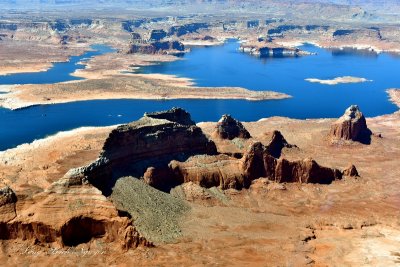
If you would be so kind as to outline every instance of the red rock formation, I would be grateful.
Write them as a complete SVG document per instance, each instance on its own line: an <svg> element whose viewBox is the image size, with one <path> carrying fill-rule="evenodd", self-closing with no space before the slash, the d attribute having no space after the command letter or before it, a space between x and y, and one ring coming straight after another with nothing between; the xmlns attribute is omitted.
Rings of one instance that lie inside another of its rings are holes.
<svg viewBox="0 0 400 267"><path fill-rule="evenodd" d="M121 126L112 131L105 143L99 159L90 165L68 173L68 181L73 184L78 183L84 184L86 180L100 189L106 196L110 193L117 179L124 176L143 177L146 183L160 190L168 191L175 186L188 182L192 182L207 188L216 186L223 189L232 188L239 189L249 187L252 180L262 177L279 182L320 183L327 184L342 177L342 173L337 170L320 166L314 160L307 160L291 162L285 159L278 159L284 147L293 147L285 139L280 132L275 131L269 144L265 146L260 143L254 143L240 160L223 154L211 156L217 154L215 144L204 135L199 127L195 126L188 113L181 109L174 108L170 111L146 114L143 118L135 122ZM242 124L228 115L224 115L217 125L216 133L219 137L231 139L236 137L249 138L249 134Z"/></svg>
<svg viewBox="0 0 400 267"><path fill-rule="evenodd" d="M210 156L193 156L184 162L172 161L169 165L170 170L167 177L176 184L192 182L206 188L214 187L215 186L224 189L232 188L236 189L240 189L249 187L252 181L259 178L267 178L270 180L282 183L286 182L307 183L314 183L329 184L342 178L342 173L338 170L321 166L313 160L307 159L300 161L289 161L285 159L276 159L269 154L268 148L258 142L253 144L245 154L241 160L230 157L226 155ZM165 182L162 175L157 175L157 171L153 169L148 171L146 180L151 181L156 188L160 187L160 183ZM166 171L162 170L163 174Z"/></svg>
<svg viewBox="0 0 400 267"><path fill-rule="evenodd" d="M297 146L289 144L283 136L280 131L274 131L273 134L272 138L270 142L267 146L268 153L272 156L276 158L279 158L281 155L282 149L285 148L292 148Z"/></svg>
<svg viewBox="0 0 400 267"><path fill-rule="evenodd" d="M11 220L16 217L15 207L16 201L17 203L17 198L15 194L11 188L7 186L0 188L0 222L7 222Z"/></svg>
<svg viewBox="0 0 400 267"><path fill-rule="evenodd" d="M190 117L190 114L181 109L175 108L169 111L154 113L149 113L139 120L119 127L111 132L104 145L102 151L98 160L89 165L71 172L66 175L70 178L87 180L101 190L105 195L109 195L116 180L120 177L127 176L142 177L149 167L165 168L171 160L175 159L183 161L193 155L202 154L208 154L212 155L217 153L215 144L204 135L201 129L194 124Z"/></svg>
<svg viewBox="0 0 400 267"><path fill-rule="evenodd" d="M0 240L12 240L16 239L27 240L35 240L35 242L43 244L56 242L63 246L72 247L89 242L93 239L106 237L107 242L116 242L120 243L121 248L125 249L136 248L141 245L146 246L152 246L152 243L145 240L129 222L99 220L94 218L80 217L73 217L59 228L53 225L45 224L43 222L13 221L8 223L0 222Z"/></svg>
<svg viewBox="0 0 400 267"><path fill-rule="evenodd" d="M331 127L330 133L329 135L332 141L335 142L342 140L358 141L364 143L370 143L370 139L371 133L367 126L365 117L356 105L352 105L345 111L344 115L337 120Z"/></svg>
<svg viewBox="0 0 400 267"><path fill-rule="evenodd" d="M1 207L8 204L15 203L17 200L16 196L12 189L10 187L6 186L2 188L0 188L0 207Z"/></svg>
<svg viewBox="0 0 400 267"><path fill-rule="evenodd" d="M169 166L175 178L175 181L179 181L179 184L188 182L192 182L206 188L214 187L215 186L224 189L232 188L239 189L250 186L251 181L244 174L241 169L240 161L234 158L224 155L220 155L216 156L194 156L185 161L186 162L172 161Z"/></svg>
<svg viewBox="0 0 400 267"><path fill-rule="evenodd" d="M26 240L35 240L40 243L51 243L57 241L57 232L53 226L47 225L40 222L29 222L16 221L12 222L5 223L5 222L0 223L0 239L3 240L19 239Z"/></svg>
<svg viewBox="0 0 400 267"><path fill-rule="evenodd" d="M75 246L89 242L95 239L101 239L108 242L116 243L122 248L135 248L140 245L147 246L153 245L140 235L132 225L132 220L126 217L120 217L116 209L109 200L103 196L99 190L90 185L75 185L66 179L62 179L55 183L46 191L36 195L26 203L24 199L18 201L20 207L28 207L21 212L10 219L4 220L4 210L0 209L0 240L12 240L16 239L27 240L33 240L34 242L43 244L56 242L61 246ZM15 204L16 200L15 196L8 188L5 193L7 201L1 203L11 204ZM130 235L124 234L128 231Z"/></svg>
<svg viewBox="0 0 400 267"><path fill-rule="evenodd" d="M342 176L355 177L359 177L359 174L355 166L354 165L350 165L349 167L344 170L343 170L342 174L344 175Z"/></svg>
<svg viewBox="0 0 400 267"><path fill-rule="evenodd" d="M122 245L123 249L128 250L131 248L136 248L142 245L144 246L151 247L154 245L141 236L133 225L128 225L125 229L122 236Z"/></svg>
<svg viewBox="0 0 400 267"><path fill-rule="evenodd" d="M276 166L275 173L275 181L280 183L285 182L312 183L329 184L336 180L340 180L343 176L339 170L320 166L318 163L311 159L306 159L301 161L297 161L291 162L285 159L279 159Z"/></svg>
<svg viewBox="0 0 400 267"><path fill-rule="evenodd" d="M180 184L181 182L175 177L171 171L171 169L167 167L159 167L157 168L153 167L149 167L144 174L143 177L145 183L158 189L164 191L168 191L170 188Z"/></svg>
<svg viewBox="0 0 400 267"><path fill-rule="evenodd" d="M273 179L275 171L276 163L276 159L270 155L267 148L259 142L257 142L250 146L248 150L244 155L241 161L243 173L247 176L252 180L262 177Z"/></svg>
<svg viewBox="0 0 400 267"><path fill-rule="evenodd" d="M253 180L261 177L265 177L276 182L288 182L311 183L330 183L335 180L341 179L341 173L337 170L319 166L314 160L307 160L291 162L285 159L276 159L269 154L268 147L263 146L261 143L254 143L249 149L243 157L242 162L243 170L246 176Z"/></svg>
<svg viewBox="0 0 400 267"><path fill-rule="evenodd" d="M229 115L223 115L221 119L218 121L214 135L217 136L222 139L227 139L231 140L235 138L243 138L247 139L251 137L249 133L242 124L241 122L235 119Z"/></svg>
<svg viewBox="0 0 400 267"><path fill-rule="evenodd" d="M131 44L128 52L129 54L133 53L150 54L164 54L181 53L185 51L185 47L181 42L175 41L154 41L156 42L142 44L136 43Z"/></svg>

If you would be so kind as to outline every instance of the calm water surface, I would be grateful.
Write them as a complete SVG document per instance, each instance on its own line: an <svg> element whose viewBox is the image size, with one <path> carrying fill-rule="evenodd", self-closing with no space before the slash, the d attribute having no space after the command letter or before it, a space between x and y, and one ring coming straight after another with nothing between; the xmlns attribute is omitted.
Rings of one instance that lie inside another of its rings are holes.
<svg viewBox="0 0 400 267"><path fill-rule="evenodd" d="M90 47L92 47L93 51L89 51L80 56L74 56L70 57L68 62L62 62L54 63L52 67L48 71L29 73L22 73L10 75L6 75L0 76L0 85L19 84L46 84L62 82L74 80L81 80L82 78L72 76L71 74L77 70L86 68L81 63L88 60L91 57L114 51L113 49L107 46L103 45L94 45Z"/></svg>
<svg viewBox="0 0 400 267"><path fill-rule="evenodd" d="M397 73L400 68L400 58L386 54L378 55L371 53L352 50L332 51L321 49L311 45L303 45L301 49L318 53L314 56L296 57L278 57L261 59L238 52L239 43L230 41L224 46L204 48L197 48L185 56L184 60L151 66L141 69L142 73L160 73L192 78L200 86L238 86L254 90L269 90L283 92L293 96L292 99L277 102L269 101L264 101L265 116L288 116L294 118L307 118L338 117L350 104L358 104L367 116L375 116L393 112L397 109L395 105L389 102L386 89L400 86L400 77ZM365 78L374 82L351 84L341 84L333 86L307 82L306 78L331 79L342 76L351 76ZM233 112L238 107L232 107ZM254 116L253 121L259 118ZM251 108L248 113L252 113Z"/></svg>
<svg viewBox="0 0 400 267"><path fill-rule="evenodd" d="M339 117L350 104L358 104L367 116L375 116L394 112L398 108L389 102L385 89L393 87L400 87L400 77L396 72L400 67L400 59L387 54L377 55L352 51L329 51L306 45L302 49L318 53L319 55L295 58L273 58L259 59L236 51L239 45L235 42L229 42L223 46L193 49L191 53L184 56L183 60L146 67L139 70L144 73L160 73L192 78L200 86L239 86L255 90L272 90L287 93L293 96L293 99L267 101L223 100L182 100L160 101L138 100L111 100L89 101L43 106L38 106L16 111L0 108L0 151L5 149L62 131L84 126L103 126L129 122L142 116L144 112L168 109L175 106L183 107L190 112L195 121L214 121L227 112L242 121L252 121L271 116L286 116L294 118L306 118ZM0 76L0 84L50 83L80 79L69 75L77 69L85 68L77 63L92 56L112 51L107 46L95 46L96 51L88 52L79 57L71 57L71 61L64 63L56 63L53 68L46 72ZM370 79L374 82L354 84L343 84L333 86L309 83L303 80L307 78L332 79L341 76L355 76Z"/></svg>

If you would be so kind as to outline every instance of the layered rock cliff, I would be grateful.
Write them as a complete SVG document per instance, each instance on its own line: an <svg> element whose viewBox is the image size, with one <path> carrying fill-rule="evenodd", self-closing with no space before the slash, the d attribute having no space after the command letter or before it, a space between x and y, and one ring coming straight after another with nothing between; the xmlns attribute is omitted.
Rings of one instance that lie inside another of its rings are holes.
<svg viewBox="0 0 400 267"><path fill-rule="evenodd" d="M352 105L345 111L344 115L337 120L334 124L332 124L329 136L333 142L344 141L357 141L362 143L369 144L372 132L368 129L365 117L357 105Z"/></svg>
<svg viewBox="0 0 400 267"><path fill-rule="evenodd" d="M0 240L31 240L36 244L56 243L61 247L72 247L95 240L101 240L115 244L122 249L135 248L140 245L149 246L153 245L138 233L130 218L120 216L116 208L103 196L99 190L90 185L83 185L67 179L61 179L53 184L46 190L27 199L24 195L19 201L16 195L9 187L5 187L0 190Z"/></svg>
<svg viewBox="0 0 400 267"><path fill-rule="evenodd" d="M108 195L119 177L127 176L142 177L148 168L154 167L163 168L172 160L177 159L183 161L193 155L202 154L208 154L212 155L217 153L215 144L206 137L200 128L195 125L186 111L178 108L169 111L156 113L148 113L139 120L119 127L111 132L104 145L103 150L97 160L91 164L76 170L71 171L67 176L87 180L101 190L104 194Z"/></svg>
<svg viewBox="0 0 400 267"><path fill-rule="evenodd" d="M248 42L250 43L245 43L240 46L239 50L242 52L247 53L251 55L262 57L271 57L278 56L276 57L289 56L293 56L293 57L297 56L312 55L313 53L301 50L297 48L286 47L270 42Z"/></svg>
<svg viewBox="0 0 400 267"><path fill-rule="evenodd" d="M320 183L323 184L328 184L334 181L342 178L341 172L335 169L322 167L313 160L307 159L300 161L289 161L283 158L277 159L270 155L269 148L264 146L260 143L254 143L242 159L243 168L245 172L250 178L252 180L262 177L278 182Z"/></svg>
<svg viewBox="0 0 400 267"><path fill-rule="evenodd" d="M316 161L309 159L294 161L289 161L281 157L283 148L291 148L296 147L288 143L279 131L274 131L271 139L266 146L259 142L254 142L240 159L232 157L227 154L218 154L216 146L194 123L187 112L178 108L167 111L154 113L147 113L140 120L119 127L111 132L105 143L99 159L89 165L69 172L66 177L74 183L82 181L87 181L97 187L106 195L111 194L113 186L120 177L129 176L143 178L144 182L158 189L168 192L172 188L183 183L192 182L206 188L217 187L224 189L232 188L240 189L249 187L253 180L263 177L278 182L318 183L327 184L342 178L343 173L338 170L320 166ZM240 122L225 114L217 124L214 134L216 138L232 139L237 137L244 138L251 138L249 133Z"/></svg>
<svg viewBox="0 0 400 267"><path fill-rule="evenodd" d="M217 187L224 189L232 188L239 189L246 188L251 185L249 177L245 175L240 165L240 161L235 158L230 157L226 155L208 156L204 155L202 156L194 156L183 162L176 161L172 161L169 165L170 172L175 181L176 181L180 184L192 182L206 188Z"/></svg>
<svg viewBox="0 0 400 267"><path fill-rule="evenodd" d="M129 48L128 51L129 54L137 53L144 54L172 54L181 53L185 51L185 47L181 42L177 41L154 41L156 42L142 43L131 43Z"/></svg>
<svg viewBox="0 0 400 267"><path fill-rule="evenodd" d="M171 35L181 36L187 34L197 32L200 30L209 28L209 24L207 23L189 23L191 24L187 24L180 26L174 26L170 28L168 34Z"/></svg>
<svg viewBox="0 0 400 267"><path fill-rule="evenodd" d="M168 181L177 184L192 182L206 188L217 187L224 189L232 188L237 189L248 188L253 180L260 178L267 178L272 181L280 183L312 183L329 184L334 181L342 179L343 173L339 170L321 166L315 161L311 159L307 159L298 161L290 161L283 158L278 159L269 154L270 149L259 142L255 142L248 150L241 160L225 155L209 156L205 155L194 156L183 162L177 161L171 161L167 168L160 170L152 169L151 173L146 173L145 181L151 181L151 185L157 188L161 188L166 181L166 177L168 177Z"/></svg>

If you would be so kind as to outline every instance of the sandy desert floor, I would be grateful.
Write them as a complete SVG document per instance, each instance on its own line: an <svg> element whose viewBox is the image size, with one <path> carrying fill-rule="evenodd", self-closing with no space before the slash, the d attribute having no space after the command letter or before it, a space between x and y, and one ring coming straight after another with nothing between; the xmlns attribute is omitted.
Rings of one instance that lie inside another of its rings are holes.
<svg viewBox="0 0 400 267"><path fill-rule="evenodd" d="M176 242L168 244L158 244L153 248L140 247L124 253L112 247L100 251L91 245L91 254L66 252L48 256L49 247L37 246L27 241L2 241L2 262L8 265L32 264L40 267L45 259L47 266L55 264L65 266L74 263L120 265L160 266L171 265L242 266L246 264L257 266L304 266L310 264L317 266L392 266L399 262L400 246L399 206L400 198L398 193L400 168L398 161L400 153L400 112L366 120L373 134L371 145L354 144L348 145L331 145L327 137L332 119L302 120L274 117L244 124L254 138L267 143L273 130L280 130L290 144L296 144L299 148L283 150L284 158L293 159L311 157L321 164L330 167L343 168L352 163L356 165L361 177L357 179L346 179L329 185L295 184L275 184L262 179L256 180L250 188L240 191L233 190L219 191L221 197L217 199L212 197L191 199L191 210L181 221L182 236ZM0 153L1 177L3 183L9 184L19 194L37 194L61 177L70 168L81 166L96 158L106 137L113 127L101 128L85 128L63 133ZM241 144L225 141L215 140L220 151L233 146L241 147L252 143L251 139ZM198 124L209 135L214 129L215 123ZM398 100L398 91L391 91L393 101ZM81 245L77 248L85 252L88 246Z"/></svg>

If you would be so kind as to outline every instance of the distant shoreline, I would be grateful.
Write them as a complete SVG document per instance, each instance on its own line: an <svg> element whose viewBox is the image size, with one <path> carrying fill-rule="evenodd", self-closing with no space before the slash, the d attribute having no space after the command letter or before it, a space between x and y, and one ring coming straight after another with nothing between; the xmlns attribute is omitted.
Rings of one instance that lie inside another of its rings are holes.
<svg viewBox="0 0 400 267"><path fill-rule="evenodd" d="M286 94L272 91L255 91L237 87L197 87L191 86L189 80L178 78L171 76L151 76L147 78L146 75L120 75L120 76L101 79L85 80L81 81L52 84L24 85L3 86L0 96L0 106L7 109L15 110L37 105L44 105L96 100L115 100L120 99L143 100L165 100L188 99L221 100L232 100L239 99L251 101L274 100L278 100L291 98L291 96Z"/></svg>
<svg viewBox="0 0 400 267"><path fill-rule="evenodd" d="M390 101L397 105L400 109L400 89L396 89L392 88L394 89L388 89L387 92L389 95Z"/></svg>

